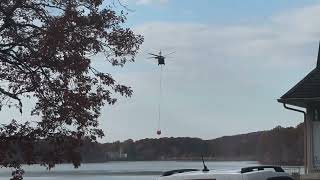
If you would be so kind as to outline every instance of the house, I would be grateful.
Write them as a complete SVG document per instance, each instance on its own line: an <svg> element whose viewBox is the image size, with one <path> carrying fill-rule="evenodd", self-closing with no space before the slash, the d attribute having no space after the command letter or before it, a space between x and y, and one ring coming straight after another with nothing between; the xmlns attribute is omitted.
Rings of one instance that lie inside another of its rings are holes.
<svg viewBox="0 0 320 180"><path fill-rule="evenodd" d="M298 112L303 113L304 117L304 160L305 174L312 174L317 176L320 175L320 44L319 49L317 63L316 67L304 78L297 84L280 98L278 102L282 103L286 109L292 110Z"/></svg>

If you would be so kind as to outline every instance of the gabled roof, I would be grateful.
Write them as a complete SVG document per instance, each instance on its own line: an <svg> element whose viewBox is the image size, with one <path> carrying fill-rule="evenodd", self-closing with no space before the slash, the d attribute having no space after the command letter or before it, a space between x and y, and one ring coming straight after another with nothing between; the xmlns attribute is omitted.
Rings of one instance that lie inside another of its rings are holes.
<svg viewBox="0 0 320 180"><path fill-rule="evenodd" d="M319 61L320 55L320 44L319 46L318 59L317 63L317 67L313 70L303 79L296 85L286 93L279 99L278 100L279 102L297 106L302 107L306 107L308 104L313 103L320 103L320 59Z"/></svg>

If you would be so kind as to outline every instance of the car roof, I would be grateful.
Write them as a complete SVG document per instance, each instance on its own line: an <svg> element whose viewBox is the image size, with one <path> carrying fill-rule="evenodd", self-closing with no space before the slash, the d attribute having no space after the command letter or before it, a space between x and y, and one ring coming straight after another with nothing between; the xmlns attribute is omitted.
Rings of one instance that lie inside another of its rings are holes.
<svg viewBox="0 0 320 180"><path fill-rule="evenodd" d="M235 176L233 177L240 176L250 176L252 175L261 173L262 174L266 174L271 177L276 176L288 176L281 167L277 166L254 166L250 167L246 167L239 170L213 170L205 171L194 169L184 169L169 171L164 173L162 177L164 177L164 179L166 179L165 177L172 177L172 178L176 177L179 179L188 177L189 178L209 178L216 177Z"/></svg>
<svg viewBox="0 0 320 180"><path fill-rule="evenodd" d="M203 175L205 174L212 175L210 174L215 175L237 175L248 174L252 174L264 172L272 172L278 174L278 173L283 174L283 173L286 174L285 172L276 172L269 169L264 169L266 170L252 171L244 173L240 173L242 172L238 170L212 170L205 172L200 170L196 171L184 172L182 173L172 174L172 176L178 176L195 175Z"/></svg>

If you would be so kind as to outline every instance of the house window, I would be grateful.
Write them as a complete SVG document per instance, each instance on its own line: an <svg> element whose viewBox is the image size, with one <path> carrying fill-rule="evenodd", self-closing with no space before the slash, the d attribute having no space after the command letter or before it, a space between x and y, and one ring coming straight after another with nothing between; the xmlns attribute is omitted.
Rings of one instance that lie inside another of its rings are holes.
<svg viewBox="0 0 320 180"><path fill-rule="evenodd" d="M313 120L316 121L320 121L320 109L316 108L318 109L314 109L314 116Z"/></svg>

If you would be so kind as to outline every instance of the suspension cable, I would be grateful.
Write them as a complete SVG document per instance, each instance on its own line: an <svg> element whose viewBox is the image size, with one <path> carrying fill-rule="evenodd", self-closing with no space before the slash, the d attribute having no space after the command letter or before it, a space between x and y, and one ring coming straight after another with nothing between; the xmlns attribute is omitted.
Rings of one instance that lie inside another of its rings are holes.
<svg viewBox="0 0 320 180"><path fill-rule="evenodd" d="M160 130L160 127L161 123L160 125L161 119L161 107L162 91L162 79L163 67L164 66L160 65L160 75L159 90L159 97L158 112L158 130Z"/></svg>

